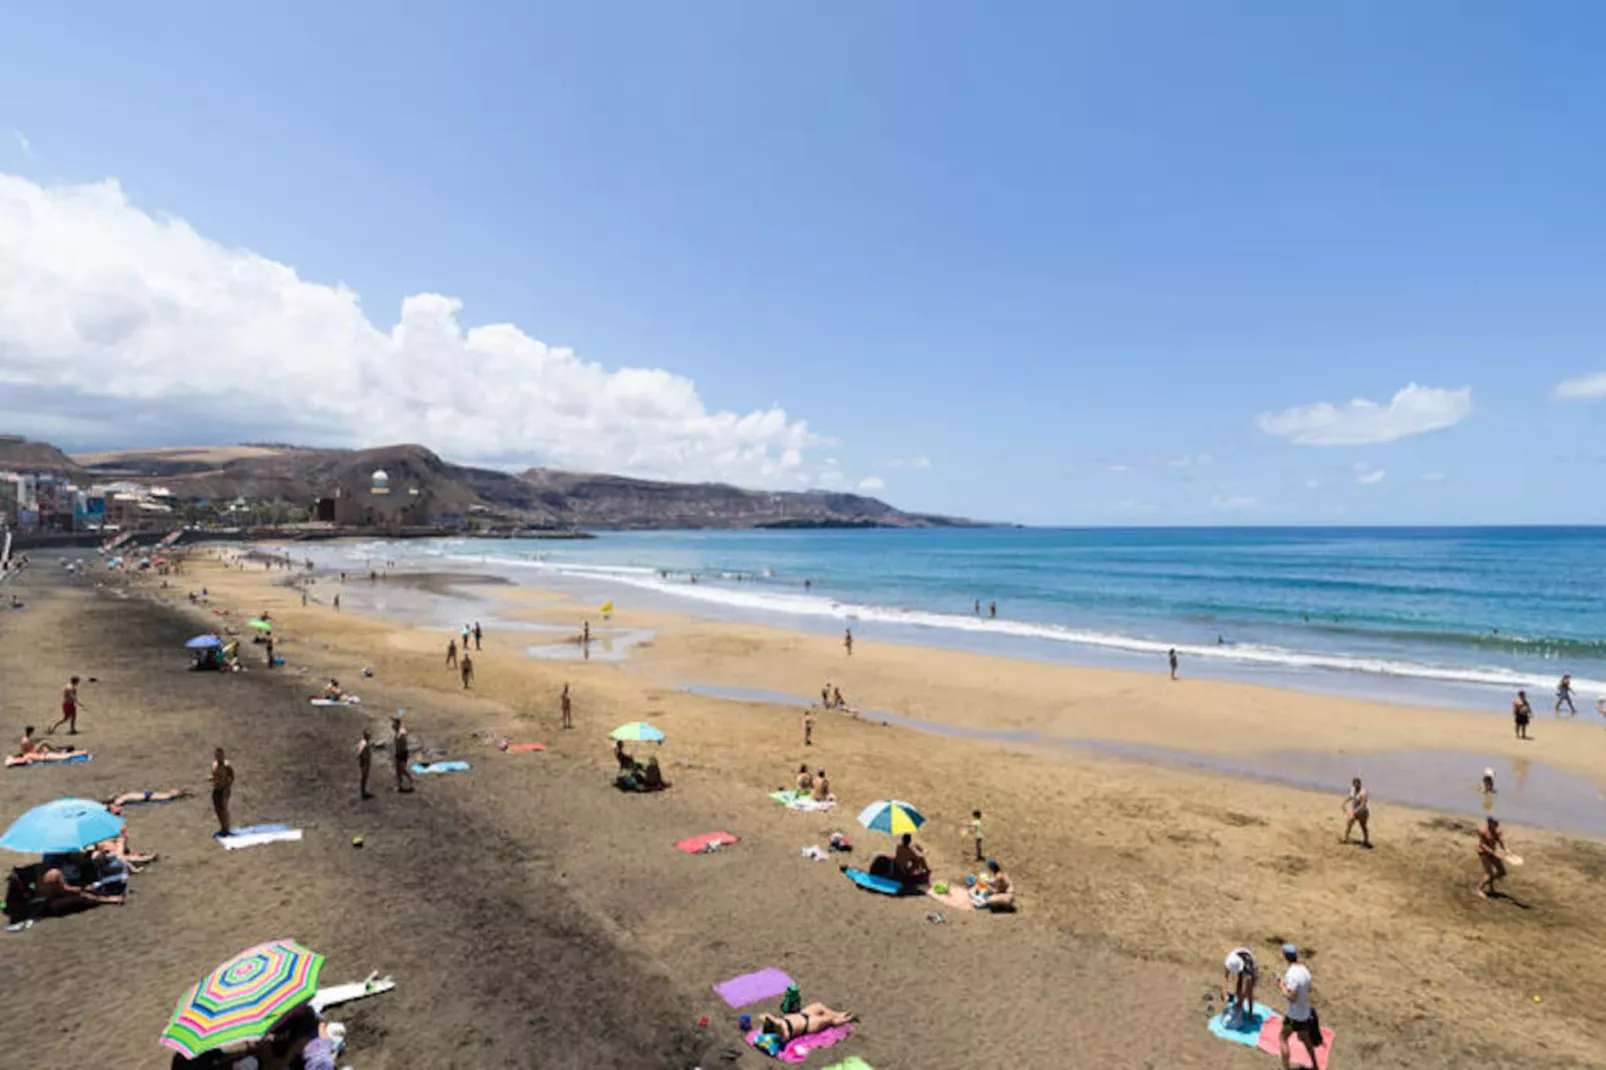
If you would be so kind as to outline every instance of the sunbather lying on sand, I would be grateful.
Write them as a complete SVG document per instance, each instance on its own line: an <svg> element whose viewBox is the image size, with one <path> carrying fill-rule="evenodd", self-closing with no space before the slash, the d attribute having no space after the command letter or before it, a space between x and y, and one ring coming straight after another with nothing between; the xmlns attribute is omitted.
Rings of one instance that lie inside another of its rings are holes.
<svg viewBox="0 0 1606 1070"><path fill-rule="evenodd" d="M107 799L104 805L115 811L124 806L136 804L165 802L190 797L193 793L187 788L165 790L149 790L119 793Z"/></svg>
<svg viewBox="0 0 1606 1070"><path fill-rule="evenodd" d="M760 1016L758 1026L759 1033L777 1036L784 1045L797 1037L821 1033L831 1028L856 1021L856 1014L849 1012L836 1012L820 1002L803 1007L798 1013L778 1015L765 1014Z"/></svg>
<svg viewBox="0 0 1606 1070"><path fill-rule="evenodd" d="M5 757L5 765L9 767L67 761L72 761L79 756L77 752L58 752L46 750L37 750L27 755L9 756Z"/></svg>
<svg viewBox="0 0 1606 1070"><path fill-rule="evenodd" d="M60 868L51 868L44 873L38 884L38 895L45 900L47 910L56 910L84 904L99 905L122 905L125 899L122 895L101 895L68 883Z"/></svg>
<svg viewBox="0 0 1606 1070"><path fill-rule="evenodd" d="M51 744L34 739L35 726L27 725L19 741L19 747L16 757L25 759L33 756L53 753L55 749Z"/></svg>

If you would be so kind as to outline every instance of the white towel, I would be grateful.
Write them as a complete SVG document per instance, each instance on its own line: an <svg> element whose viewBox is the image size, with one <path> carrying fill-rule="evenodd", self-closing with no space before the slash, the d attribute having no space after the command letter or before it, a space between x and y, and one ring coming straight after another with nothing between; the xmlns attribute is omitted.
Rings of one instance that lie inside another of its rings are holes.
<svg viewBox="0 0 1606 1070"><path fill-rule="evenodd" d="M835 805L835 800L831 799L820 801L808 798L794 800L787 804L789 810L804 812L811 812L829 810Z"/></svg>
<svg viewBox="0 0 1606 1070"><path fill-rule="evenodd" d="M227 849L240 849L275 842L299 842L302 838L302 829L290 829L266 832L239 834L218 838L218 842Z"/></svg>

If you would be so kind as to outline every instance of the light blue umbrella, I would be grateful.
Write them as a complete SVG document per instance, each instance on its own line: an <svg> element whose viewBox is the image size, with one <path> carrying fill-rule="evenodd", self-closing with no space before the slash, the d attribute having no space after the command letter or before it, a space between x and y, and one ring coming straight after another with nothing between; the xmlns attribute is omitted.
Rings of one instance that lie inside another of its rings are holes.
<svg viewBox="0 0 1606 1070"><path fill-rule="evenodd" d="M217 635L208 634L193 637L184 644L186 648L195 649L217 648L223 645L221 640Z"/></svg>
<svg viewBox="0 0 1606 1070"><path fill-rule="evenodd" d="M116 837L124 827L123 818L112 814L102 803L78 798L63 798L33 808L16 820L0 839L0 847L24 854L66 853L80 850L100 841Z"/></svg>
<svg viewBox="0 0 1606 1070"><path fill-rule="evenodd" d="M646 722L633 722L618 727L609 734L611 739L622 741L647 742L662 743L665 739L664 733L660 730Z"/></svg>

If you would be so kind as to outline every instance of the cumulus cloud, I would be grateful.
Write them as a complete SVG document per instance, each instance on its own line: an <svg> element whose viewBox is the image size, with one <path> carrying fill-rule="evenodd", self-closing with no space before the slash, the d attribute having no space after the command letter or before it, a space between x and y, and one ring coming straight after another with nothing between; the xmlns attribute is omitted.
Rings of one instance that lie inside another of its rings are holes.
<svg viewBox="0 0 1606 1070"><path fill-rule="evenodd" d="M1606 397L1606 371L1568 379L1557 385L1554 392L1558 398L1564 400L1582 400Z"/></svg>
<svg viewBox="0 0 1606 1070"><path fill-rule="evenodd" d="M1359 398L1340 405L1324 402L1290 408L1280 412L1263 414L1256 421L1262 431L1302 445L1331 446L1383 443L1454 426L1472 413L1471 388L1449 389L1426 387L1411 383L1394 395L1387 405Z"/></svg>
<svg viewBox="0 0 1606 1070"><path fill-rule="evenodd" d="M1368 469L1361 472L1356 478L1356 482L1361 485L1376 485L1382 483L1386 477L1386 470L1380 469Z"/></svg>
<svg viewBox="0 0 1606 1070"><path fill-rule="evenodd" d="M922 455L909 458L896 458L886 461L886 467L894 469L907 468L919 469L930 468L933 462L927 457Z"/></svg>
<svg viewBox="0 0 1606 1070"><path fill-rule="evenodd" d="M50 187L0 173L0 388L16 432L47 431L90 411L99 445L220 433L225 441L267 438L330 446L419 441L452 457L495 463L531 463L682 479L715 479L771 487L814 483L806 452L825 441L778 406L750 412L709 411L691 380L659 368L608 368L542 342L510 323L464 327L461 301L423 292L404 299L394 325L370 322L352 290L301 279L288 265L208 240L180 219L153 216L132 205L116 182Z"/></svg>
<svg viewBox="0 0 1606 1070"><path fill-rule="evenodd" d="M871 476L860 480L858 486L861 491L873 492L884 490L886 486L885 481L879 477Z"/></svg>
<svg viewBox="0 0 1606 1070"><path fill-rule="evenodd" d="M1213 508L1220 510L1239 510L1256 508L1259 503L1255 497L1244 495L1217 495L1212 498L1210 503Z"/></svg>

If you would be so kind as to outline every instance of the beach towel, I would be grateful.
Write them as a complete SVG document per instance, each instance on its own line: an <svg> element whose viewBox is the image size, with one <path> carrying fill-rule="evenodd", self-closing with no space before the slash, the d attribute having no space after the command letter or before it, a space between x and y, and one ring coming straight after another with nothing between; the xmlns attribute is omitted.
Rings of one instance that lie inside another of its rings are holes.
<svg viewBox="0 0 1606 1070"><path fill-rule="evenodd" d="M90 761L93 755L88 752L76 752L64 758L47 761L28 761L9 755L5 760L6 768L44 766L81 763Z"/></svg>
<svg viewBox="0 0 1606 1070"><path fill-rule="evenodd" d="M852 1024L832 1027L820 1033L797 1037L785 1045L775 1057L783 1062L791 1064L801 1064L811 1052L831 1047L852 1035L854 1028ZM752 1031L746 1038L749 1045L756 1047L756 1041L759 1035L757 1031Z"/></svg>
<svg viewBox="0 0 1606 1070"><path fill-rule="evenodd" d="M851 881L863 889L887 895L896 896L906 894L908 887L893 879L874 875L859 869L844 869L843 873Z"/></svg>
<svg viewBox="0 0 1606 1070"><path fill-rule="evenodd" d="M546 743L533 742L531 743L523 743L511 744L505 749L510 752L521 753L543 751L547 749Z"/></svg>
<svg viewBox="0 0 1606 1070"><path fill-rule="evenodd" d="M410 768L415 775L442 774L463 771L468 771L471 767L467 761L439 761L428 764L414 763Z"/></svg>
<svg viewBox="0 0 1606 1070"><path fill-rule="evenodd" d="M326 1008L390 991L396 984L390 977L379 978L376 971L363 981L323 987L319 987L311 1001L314 1010L321 1013Z"/></svg>
<svg viewBox="0 0 1606 1070"><path fill-rule="evenodd" d="M826 1070L875 1070L872 1066L859 1056L850 1056L848 1059L826 1068Z"/></svg>
<svg viewBox="0 0 1606 1070"><path fill-rule="evenodd" d="M1260 1032L1257 1045L1260 1050L1276 1055L1280 1054L1279 1042L1283 1019L1280 1015L1272 1014L1265 1021ZM1290 1037L1290 1065L1301 1070L1312 1070L1304 1043L1296 1037ZM1315 1070L1326 1070L1330 1057L1334 1036L1333 1031L1324 1027L1321 1031L1323 1042L1316 1052L1317 1061Z"/></svg>
<svg viewBox="0 0 1606 1070"><path fill-rule="evenodd" d="M347 698L338 700L323 698L315 698L309 699L309 704L316 707L345 707L360 704L361 699L357 696L348 696Z"/></svg>
<svg viewBox="0 0 1606 1070"><path fill-rule="evenodd" d="M742 1008L764 1000L776 998L784 994L794 982L786 972L777 968L766 969L736 977L713 986L713 990L732 1008Z"/></svg>
<svg viewBox="0 0 1606 1070"><path fill-rule="evenodd" d="M793 790L770 792L768 797L795 811L810 812L828 810L835 806L835 800L815 801L809 794Z"/></svg>
<svg viewBox="0 0 1606 1070"><path fill-rule="evenodd" d="M711 844L722 846L734 844L740 842L738 838L726 832L717 831L679 841L673 845L676 849L688 854L706 853Z"/></svg>
<svg viewBox="0 0 1606 1070"><path fill-rule="evenodd" d="M1209 1019L1208 1026L1209 1032L1216 1037L1249 1047L1257 1047L1262 1030L1267 1020L1276 1015L1273 1010L1257 1001L1253 1005L1251 1014L1244 1017L1238 1027L1230 1027L1223 1014L1216 1014Z"/></svg>
<svg viewBox="0 0 1606 1070"><path fill-rule="evenodd" d="M283 827L275 828L258 827L254 829L236 829L228 837L214 836L225 849L236 850L276 842L299 842L302 838L302 830Z"/></svg>

